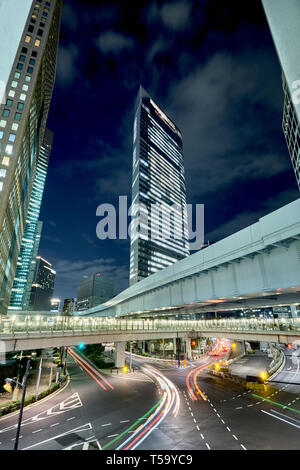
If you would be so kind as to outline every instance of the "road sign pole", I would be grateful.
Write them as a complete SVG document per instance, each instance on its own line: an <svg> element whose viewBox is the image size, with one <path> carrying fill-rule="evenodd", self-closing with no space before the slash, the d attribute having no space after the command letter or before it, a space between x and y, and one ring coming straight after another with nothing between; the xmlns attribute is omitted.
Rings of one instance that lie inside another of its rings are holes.
<svg viewBox="0 0 300 470"><path fill-rule="evenodd" d="M41 358L39 368L38 376L37 380L36 391L36 402L38 399L39 387L40 383L42 367L42 356Z"/></svg>
<svg viewBox="0 0 300 470"><path fill-rule="evenodd" d="M16 437L14 446L14 450L18 450L18 445L20 432L22 419L24 403L25 399L26 390L27 382L29 371L30 363L30 359L28 359L26 367L25 377L23 385L22 397L21 402L19 414L17 429Z"/></svg>

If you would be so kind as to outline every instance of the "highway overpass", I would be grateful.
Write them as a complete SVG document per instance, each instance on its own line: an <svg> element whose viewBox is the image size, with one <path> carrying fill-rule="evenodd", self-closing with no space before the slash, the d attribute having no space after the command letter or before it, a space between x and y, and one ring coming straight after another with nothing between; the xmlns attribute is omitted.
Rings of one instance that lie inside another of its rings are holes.
<svg viewBox="0 0 300 470"><path fill-rule="evenodd" d="M300 199L291 203L261 218L254 224L216 243L211 245L133 285L119 294L110 301L83 312L82 315L93 316L116 316L133 315L146 317L158 314L171 315L186 313L227 310L267 306L300 304Z"/></svg>

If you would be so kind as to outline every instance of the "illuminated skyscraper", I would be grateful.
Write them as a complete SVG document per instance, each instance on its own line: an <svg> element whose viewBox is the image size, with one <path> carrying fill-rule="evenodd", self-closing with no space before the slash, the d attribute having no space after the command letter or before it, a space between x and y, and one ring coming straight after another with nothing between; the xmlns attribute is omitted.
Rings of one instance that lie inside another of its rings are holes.
<svg viewBox="0 0 300 470"><path fill-rule="evenodd" d="M33 282L31 290L31 296L30 301L29 310L38 311L50 311L52 307L51 302L52 299L55 281L56 271L52 268L52 264L40 256L38 256L36 265L35 270Z"/></svg>
<svg viewBox="0 0 300 470"><path fill-rule="evenodd" d="M37 171L38 158L43 140L55 77L62 0L0 0L0 44L1 50L0 73L0 263L0 314L5 314L7 310L28 215L28 210Z"/></svg>
<svg viewBox="0 0 300 470"><path fill-rule="evenodd" d="M132 198L133 224L135 224L135 232L131 238L130 261L130 286L157 271L189 255L186 198L182 137L179 129L154 101L144 89L140 87L135 107L134 124L133 149Z"/></svg>
<svg viewBox="0 0 300 470"><path fill-rule="evenodd" d="M46 128L42 145L40 151L36 168L36 173L34 178L33 187L29 204L25 228L18 259L16 272L10 299L9 310L28 310L29 306L30 293L31 289L39 245L42 223L38 222L42 200L53 138L53 133Z"/></svg>
<svg viewBox="0 0 300 470"><path fill-rule="evenodd" d="M300 40L300 4L299 0L289 0L285 2L281 0L262 0L264 8L280 63L282 70L282 76L284 95L284 103L282 127L286 140L299 188L300 190L300 62L299 58Z"/></svg>

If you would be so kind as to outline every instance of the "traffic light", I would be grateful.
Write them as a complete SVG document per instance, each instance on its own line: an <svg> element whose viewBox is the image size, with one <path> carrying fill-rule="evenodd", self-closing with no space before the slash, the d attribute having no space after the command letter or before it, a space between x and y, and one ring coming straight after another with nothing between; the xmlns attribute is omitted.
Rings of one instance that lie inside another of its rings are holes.
<svg viewBox="0 0 300 470"><path fill-rule="evenodd" d="M84 343L80 343L78 346L78 349L83 350L85 348L85 344Z"/></svg>
<svg viewBox="0 0 300 470"><path fill-rule="evenodd" d="M11 383L8 381L6 381L3 387L7 392L12 393L13 389Z"/></svg>
<svg viewBox="0 0 300 470"><path fill-rule="evenodd" d="M128 372L128 369L125 365L123 368L123 372L126 373Z"/></svg>
<svg viewBox="0 0 300 470"><path fill-rule="evenodd" d="M237 346L238 345L234 342L231 344L232 350L235 350Z"/></svg>
<svg viewBox="0 0 300 470"><path fill-rule="evenodd" d="M193 339L191 342L191 346L194 346L192 347L196 346L196 340Z"/></svg>

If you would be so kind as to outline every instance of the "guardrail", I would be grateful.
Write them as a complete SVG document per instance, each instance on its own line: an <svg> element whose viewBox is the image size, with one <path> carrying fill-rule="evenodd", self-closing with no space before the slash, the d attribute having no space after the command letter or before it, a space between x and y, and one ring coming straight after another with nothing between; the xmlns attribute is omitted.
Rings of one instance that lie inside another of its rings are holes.
<svg viewBox="0 0 300 470"><path fill-rule="evenodd" d="M156 319L152 320L148 319L142 320L125 320L113 317L75 317L30 315L26 316L16 315L11 315L0 318L0 335L9 334L39 332L80 332L84 331L91 332L107 330L105 331L111 331L115 330L122 331L142 330L147 331L198 331L213 330L227 332L240 332L244 331L263 332L300 332L300 318L283 319L224 319L202 320L160 320Z"/></svg>

